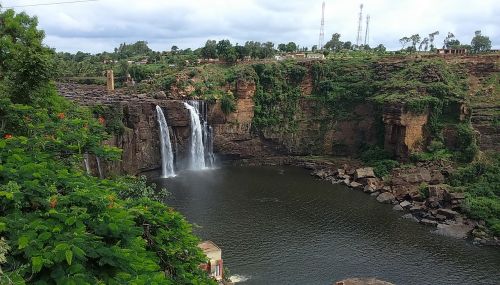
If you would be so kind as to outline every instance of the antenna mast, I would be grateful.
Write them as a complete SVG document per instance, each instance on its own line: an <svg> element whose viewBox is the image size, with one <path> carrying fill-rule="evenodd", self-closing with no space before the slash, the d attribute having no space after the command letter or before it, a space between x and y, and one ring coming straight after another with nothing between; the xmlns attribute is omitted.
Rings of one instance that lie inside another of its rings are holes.
<svg viewBox="0 0 500 285"><path fill-rule="evenodd" d="M359 45L361 44L362 38L361 40L362 26L362 16L363 4L360 5L360 10L358 24L358 29L356 43L357 48L359 49Z"/></svg>
<svg viewBox="0 0 500 285"><path fill-rule="evenodd" d="M323 49L324 37L324 16L325 6L325 2L323 2L322 5L322 13L321 24L319 36L319 43L318 47L320 51L321 50Z"/></svg>
<svg viewBox="0 0 500 285"><path fill-rule="evenodd" d="M369 45L369 29L370 15L367 15L366 18L366 28L365 33L364 46Z"/></svg>

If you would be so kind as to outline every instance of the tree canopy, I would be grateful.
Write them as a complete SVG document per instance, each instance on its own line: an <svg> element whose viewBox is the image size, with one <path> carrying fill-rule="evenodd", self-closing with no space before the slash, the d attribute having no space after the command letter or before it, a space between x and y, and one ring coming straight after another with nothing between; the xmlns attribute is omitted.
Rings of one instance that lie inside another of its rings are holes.
<svg viewBox="0 0 500 285"><path fill-rule="evenodd" d="M89 109L76 106L57 94L54 86L50 83L53 52L42 44L44 33L37 29L37 20L24 13L16 14L12 9L0 13L0 244L0 284L215 284L198 266L207 259L197 246L198 240L191 232L191 227L181 215L159 202L164 196L155 194L154 187L134 178L98 179L88 175L81 168L84 153L104 160L118 159L121 150L104 146L102 141L110 137L106 130L113 116L99 117ZM145 51L144 44L136 46Z"/></svg>

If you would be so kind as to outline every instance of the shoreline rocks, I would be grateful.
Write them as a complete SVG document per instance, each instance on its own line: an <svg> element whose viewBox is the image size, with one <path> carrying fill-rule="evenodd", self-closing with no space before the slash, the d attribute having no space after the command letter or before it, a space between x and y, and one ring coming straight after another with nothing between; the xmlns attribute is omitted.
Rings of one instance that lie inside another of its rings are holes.
<svg viewBox="0 0 500 285"><path fill-rule="evenodd" d="M335 184L343 184L352 189L362 191L371 196L381 203L394 205L393 210L403 213L402 218L433 228L432 233L460 239L470 238L474 244L481 245L500 246L500 238L490 235L483 221L474 221L460 213L465 197L464 193L451 192L451 186L444 184L444 174L439 170L449 166L426 164L419 163L415 166L394 169L389 177L384 180L376 177L372 167L364 167L359 161L343 158L339 158L335 161L317 159L311 160L306 157L296 157L284 156L282 157L268 157L264 159L239 161L238 165L291 165L308 169L313 177Z"/></svg>

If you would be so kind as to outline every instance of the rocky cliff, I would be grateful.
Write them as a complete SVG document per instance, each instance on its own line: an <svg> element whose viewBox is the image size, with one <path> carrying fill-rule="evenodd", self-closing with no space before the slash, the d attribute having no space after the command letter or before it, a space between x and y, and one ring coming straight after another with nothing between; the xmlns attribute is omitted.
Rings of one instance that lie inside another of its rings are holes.
<svg viewBox="0 0 500 285"><path fill-rule="evenodd" d="M416 92L414 97L427 99L420 90L425 87L403 85L394 87L389 75L407 72L405 68L420 59L392 58L367 64L336 66L320 69L313 61L297 65L302 74L298 75L289 70L283 75L278 74L280 67L271 67L282 82L278 85L267 77L265 67L257 66L258 76L238 78L233 82L224 84L224 91L233 91L236 110L225 115L220 100L209 100L208 119L214 130L214 150L221 159L235 159L261 157L276 155L334 155L345 156L356 155L363 146L380 143L388 151L401 159L407 159L410 153L422 150L432 137L429 131L432 114L427 105L417 110L409 108L413 102L392 100L393 94ZM189 85L182 91L177 85L165 93L135 94L124 89L108 93L102 87L61 84L58 89L66 97L84 105L104 105L122 109L124 130L121 134L116 134L106 143L123 149L122 161L105 165L106 172L135 174L160 167L159 142L155 106L159 105L164 109L171 132L177 162L182 163L188 143L190 130L188 113L181 101L189 97L185 91L195 88ZM479 136L480 147L484 150L499 150L498 103L498 55L494 56L446 59L448 63L460 67L463 75L469 78L471 104L459 100L446 106L442 110L453 115L453 124L444 125L443 134L448 145L458 144L453 125L468 120L471 112L468 106L472 105L472 122ZM424 84L443 83L438 67L417 65L419 80ZM389 96L381 102L370 98L357 98L358 93L365 92L364 85L372 84L369 94ZM340 86L347 97L336 98L320 97L322 90L329 96ZM267 113L272 113L273 124L256 124L256 119L261 119ZM292 96L273 101L275 96ZM377 86L384 82L391 86L382 88ZM482 99L479 104L474 101L479 95ZM357 73L366 70L370 71L369 75ZM274 93L277 89L282 90L280 94ZM288 80L292 76L298 80ZM354 94L348 89L353 87ZM357 99L352 101L349 96Z"/></svg>

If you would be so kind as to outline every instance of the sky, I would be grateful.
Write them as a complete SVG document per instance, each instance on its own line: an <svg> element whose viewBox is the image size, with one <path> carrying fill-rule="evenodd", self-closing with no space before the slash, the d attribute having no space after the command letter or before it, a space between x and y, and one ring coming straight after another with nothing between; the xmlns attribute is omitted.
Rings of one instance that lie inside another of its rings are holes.
<svg viewBox="0 0 500 285"><path fill-rule="evenodd" d="M137 0L100 0L91 2L15 8L16 11L24 11L39 18L39 27L45 31L46 35L45 43L59 51L75 52L80 51L95 53L112 50L122 42L131 43L141 40L147 41L152 49L160 51L170 50L173 44L182 49L202 47L207 39L228 39L233 43L243 44L247 41L273 41L275 45L292 41L301 46L311 47L318 44L321 16L322 0ZM363 0L363 30L362 35L364 40L366 15L370 14L369 43L372 47L382 42L389 50L400 49L399 38L417 33L423 38L432 32L439 31L440 35L436 37L435 44L440 48L447 33L452 32L461 43L469 44L476 30L481 30L483 35L490 36L493 48L500 49L500 0ZM329 40L333 33L340 33L342 41L356 42L360 1L325 0L325 42ZM69 1L71 0L0 0L2 7Z"/></svg>

